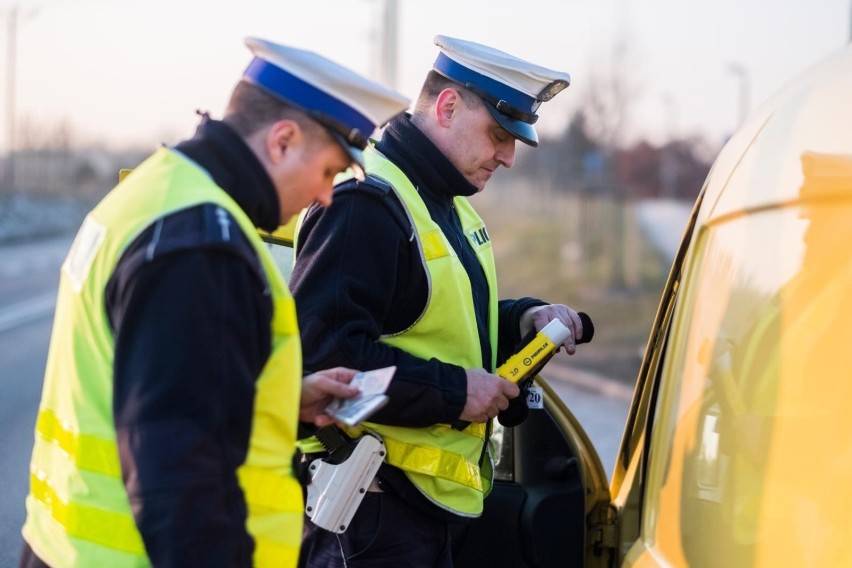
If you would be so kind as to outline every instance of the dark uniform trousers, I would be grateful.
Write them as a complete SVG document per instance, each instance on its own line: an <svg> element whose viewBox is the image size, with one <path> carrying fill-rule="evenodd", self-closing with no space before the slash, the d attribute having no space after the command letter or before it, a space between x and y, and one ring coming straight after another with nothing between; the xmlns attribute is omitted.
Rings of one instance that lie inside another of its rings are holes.
<svg viewBox="0 0 852 568"><path fill-rule="evenodd" d="M453 568L450 541L450 531L446 522L430 516L417 508L411 506L392 492L368 492L344 534L338 534L319 528L306 518L304 536L301 552L300 568L399 568L403 566L415 568Z"/></svg>

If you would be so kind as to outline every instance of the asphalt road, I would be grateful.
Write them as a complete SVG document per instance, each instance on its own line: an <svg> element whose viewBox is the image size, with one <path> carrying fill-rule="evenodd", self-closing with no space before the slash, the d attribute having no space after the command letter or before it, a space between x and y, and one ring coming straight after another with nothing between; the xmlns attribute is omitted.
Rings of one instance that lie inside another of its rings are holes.
<svg viewBox="0 0 852 568"><path fill-rule="evenodd" d="M47 353L60 266L70 244L71 236L15 245L0 246L0 484L0 568L17 566L21 543L19 531L25 517L24 502L28 487L27 470L33 439L33 428L41 391L42 380Z"/></svg>
<svg viewBox="0 0 852 568"><path fill-rule="evenodd" d="M24 501L28 487L27 475L29 458L33 439L33 428L41 390L42 379L48 347L59 269L73 237L65 237L16 245L0 245L0 457L0 568L16 567L21 544L20 529L25 516ZM612 468L620 440L630 398L630 389L619 383L572 369L569 358L556 357L548 365L546 372L556 390L583 425L598 450L607 474L611 476Z"/></svg>

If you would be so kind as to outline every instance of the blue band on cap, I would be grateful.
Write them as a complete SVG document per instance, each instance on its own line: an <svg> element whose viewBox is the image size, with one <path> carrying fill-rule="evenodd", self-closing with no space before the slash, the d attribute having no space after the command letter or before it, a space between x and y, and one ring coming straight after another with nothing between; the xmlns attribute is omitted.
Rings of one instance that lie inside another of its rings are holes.
<svg viewBox="0 0 852 568"><path fill-rule="evenodd" d="M319 112L353 129L357 129L367 137L375 130L376 126L372 121L349 105L269 62L259 57L255 57L244 72L243 77L289 102L308 110Z"/></svg>
<svg viewBox="0 0 852 568"><path fill-rule="evenodd" d="M456 62L441 52L433 65L434 69L448 78L458 82L463 85L467 83L472 83L497 99L504 100L511 106L529 114L535 114L534 104L536 99L501 82L490 78Z"/></svg>

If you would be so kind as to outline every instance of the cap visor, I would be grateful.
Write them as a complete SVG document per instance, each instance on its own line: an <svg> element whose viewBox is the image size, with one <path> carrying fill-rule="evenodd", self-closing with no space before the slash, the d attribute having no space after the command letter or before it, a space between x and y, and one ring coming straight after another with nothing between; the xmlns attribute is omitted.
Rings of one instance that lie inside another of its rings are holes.
<svg viewBox="0 0 852 568"><path fill-rule="evenodd" d="M538 147L539 139L533 125L509 117L499 111L489 103L483 100L485 106L497 123L516 138L529 145L534 147Z"/></svg>
<svg viewBox="0 0 852 568"><path fill-rule="evenodd" d="M351 159L351 166L356 178L360 180L364 180L365 168L362 150L354 146L352 146L339 134L329 129L329 132L337 143L344 149Z"/></svg>

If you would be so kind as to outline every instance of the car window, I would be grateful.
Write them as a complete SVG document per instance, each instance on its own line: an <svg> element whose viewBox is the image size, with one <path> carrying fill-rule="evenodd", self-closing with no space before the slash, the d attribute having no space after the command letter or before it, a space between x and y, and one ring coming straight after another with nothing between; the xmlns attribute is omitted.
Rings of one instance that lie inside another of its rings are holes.
<svg viewBox="0 0 852 568"><path fill-rule="evenodd" d="M770 564L768 557L789 565L807 565L807 559L794 556L804 550L802 531L819 533L829 543L832 529L843 523L819 524L836 516L833 480L845 486L852 464L833 455L839 450L852 457L848 437L850 418L837 399L849 401L849 372L850 348L842 345L852 332L852 257L851 204L835 202L771 209L723 219L703 229L697 240L683 282L664 361L652 437L643 515L643 537L671 565L709 566ZM803 500L798 507L774 508L794 496ZM789 511L798 510L802 517L792 518Z"/></svg>

